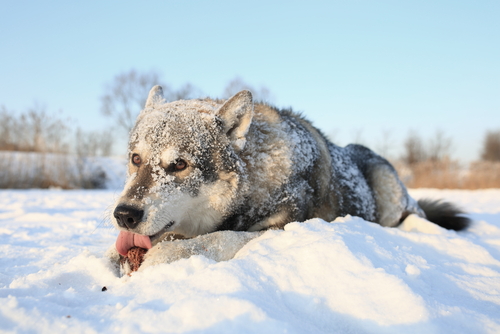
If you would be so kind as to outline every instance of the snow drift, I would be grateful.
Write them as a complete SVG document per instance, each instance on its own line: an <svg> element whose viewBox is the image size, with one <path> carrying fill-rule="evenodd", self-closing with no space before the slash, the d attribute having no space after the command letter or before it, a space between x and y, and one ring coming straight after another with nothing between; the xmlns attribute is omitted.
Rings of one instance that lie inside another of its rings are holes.
<svg viewBox="0 0 500 334"><path fill-rule="evenodd" d="M417 217L410 217L400 228L385 228L356 217L341 217L330 223L317 219L287 225L283 231L268 231L242 248L231 261L217 262L198 256L152 267L120 279L103 254L119 233L105 223L105 213L118 194L111 191L32 191L0 191L0 247L2 254L0 265L0 328L3 332L100 333L174 332L233 333L333 333L435 333L450 332L473 333L500 333L500 190L460 191L412 190L413 197L445 198L463 207L474 222L468 230L461 232L448 231Z"/></svg>

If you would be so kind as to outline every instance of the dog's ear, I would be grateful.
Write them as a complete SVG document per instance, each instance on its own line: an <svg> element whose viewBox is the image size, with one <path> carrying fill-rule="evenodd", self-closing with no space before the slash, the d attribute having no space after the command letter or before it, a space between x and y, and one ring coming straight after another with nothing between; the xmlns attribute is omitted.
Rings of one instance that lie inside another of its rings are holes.
<svg viewBox="0 0 500 334"><path fill-rule="evenodd" d="M163 90L161 86L157 85L150 90L147 100L145 104L145 109L148 108L153 108L155 104L159 103L160 102L164 99L163 94Z"/></svg>
<svg viewBox="0 0 500 334"><path fill-rule="evenodd" d="M243 150L246 142L246 135L250 126L253 116L253 109L254 109L251 92L247 90L243 90L236 94L225 102L223 106L220 107L217 113L223 121L225 131L232 143L234 148L238 151Z"/></svg>

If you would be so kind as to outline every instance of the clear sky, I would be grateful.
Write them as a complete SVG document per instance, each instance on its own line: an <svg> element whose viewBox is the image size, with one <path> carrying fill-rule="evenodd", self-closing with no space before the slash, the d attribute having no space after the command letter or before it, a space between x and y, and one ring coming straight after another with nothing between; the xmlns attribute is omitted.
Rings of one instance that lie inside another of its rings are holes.
<svg viewBox="0 0 500 334"><path fill-rule="evenodd" d="M299 110L341 146L359 138L370 147L380 146L384 132L388 137L392 154L396 156L410 130L427 139L440 130L453 139L453 157L466 161L477 159L486 130L500 129L500 1L259 1L192 1L10 1L0 0L0 104L19 113L39 102L53 112L60 110L82 128L90 130L110 127L113 123L100 115L100 97L115 75L134 68L140 71L156 70L162 73L165 81L175 88L189 82L209 96L219 97L228 81L238 76L253 86L266 86L272 91L275 105Z"/></svg>

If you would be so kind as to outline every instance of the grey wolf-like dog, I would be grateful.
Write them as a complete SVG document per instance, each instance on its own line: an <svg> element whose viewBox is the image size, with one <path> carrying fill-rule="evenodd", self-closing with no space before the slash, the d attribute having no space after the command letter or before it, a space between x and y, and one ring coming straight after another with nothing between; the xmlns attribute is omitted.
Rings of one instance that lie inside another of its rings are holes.
<svg viewBox="0 0 500 334"><path fill-rule="evenodd" d="M281 110L263 103L254 103L250 91L241 91L226 101L209 99L184 100L167 103L164 99L161 86L151 88L145 107L141 112L130 135L128 175L124 189L116 204L111 219L120 232L115 246L108 251L108 256L116 263L134 246L148 249L141 268L164 262L169 262L200 253L219 261L230 259L247 242L267 229L279 229L290 222L318 218L331 221L340 216L351 215L388 227L397 227L409 214L415 214L446 228L458 230L465 228L469 222L456 207L446 202L424 200L418 202L411 198L392 165L388 161L361 145L336 146L304 118L290 110ZM121 273L128 273L130 269L123 267Z"/></svg>

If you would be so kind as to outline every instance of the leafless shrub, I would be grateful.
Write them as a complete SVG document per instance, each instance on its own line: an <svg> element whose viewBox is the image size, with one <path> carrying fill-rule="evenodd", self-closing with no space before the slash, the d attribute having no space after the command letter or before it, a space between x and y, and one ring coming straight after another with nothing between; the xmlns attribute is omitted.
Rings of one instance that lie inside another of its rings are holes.
<svg viewBox="0 0 500 334"><path fill-rule="evenodd" d="M451 138L445 136L442 131L437 131L433 137L426 144L416 132L411 132L404 142L404 148L401 160L408 165L411 166L427 160L436 161L440 161L449 158L452 144Z"/></svg>
<svg viewBox="0 0 500 334"><path fill-rule="evenodd" d="M500 188L500 161L479 161L471 163L463 182L463 188L468 189Z"/></svg>
<svg viewBox="0 0 500 334"><path fill-rule="evenodd" d="M15 150L16 146L15 144L16 140L14 137L17 133L16 129L19 127L15 123L16 119L7 111L6 107L2 105L0 108L0 150Z"/></svg>
<svg viewBox="0 0 500 334"><path fill-rule="evenodd" d="M395 162L394 165L401 179L408 188L427 188L450 189L473 189L500 188L500 162L494 162L482 161L472 162L468 167L461 165L458 161L454 161L449 159L445 159L437 161L428 160L418 163L409 168L407 165L400 162Z"/></svg>
<svg viewBox="0 0 500 334"><path fill-rule="evenodd" d="M69 129L65 121L53 115L49 115L43 106L35 105L26 112L22 113L17 116L2 105L0 113L0 125L1 129L0 136L0 150L14 151L35 152L67 153L69 148L66 139Z"/></svg>
<svg viewBox="0 0 500 334"><path fill-rule="evenodd" d="M97 132L85 134L78 130L75 147L76 155L70 151L68 135L72 129L67 125L68 121L56 116L48 114L43 107L36 106L23 113L17 115L2 105L0 113L0 188L15 188L19 189L34 188L46 188L55 187L67 189L80 188L101 188L105 186L106 174L88 159L88 155L109 155L111 150L111 137Z"/></svg>
<svg viewBox="0 0 500 334"><path fill-rule="evenodd" d="M29 152L5 152L0 152L1 161L0 170L0 188L10 188L19 189L56 187L66 189L70 187L65 170L66 161L64 155Z"/></svg>
<svg viewBox="0 0 500 334"><path fill-rule="evenodd" d="M452 145L451 139L444 136L439 130L426 146L421 139L413 133L409 137L405 143L405 151L400 161L394 163L398 173L405 184L410 188L471 189L493 188L500 187L500 161L484 161L474 162L467 166L462 165L458 161L450 159L450 152Z"/></svg>
<svg viewBox="0 0 500 334"><path fill-rule="evenodd" d="M106 176L106 172L100 167L96 167L93 161L97 156L110 156L114 138L104 131L97 131L85 132L78 128L76 135L76 154L73 165L76 172L74 178L74 183L78 184L80 188L88 189L101 188L105 188Z"/></svg>
<svg viewBox="0 0 500 334"><path fill-rule="evenodd" d="M399 172L403 175L402 179L408 187L415 188L423 187L436 188L455 188L460 186L461 179L460 174L462 169L458 161L453 160L449 157L451 145L451 139L444 136L443 132L437 131L435 135L425 144L424 140L415 132L411 132L404 143L404 150L399 163L395 164Z"/></svg>
<svg viewBox="0 0 500 334"><path fill-rule="evenodd" d="M488 131L485 136L483 143L483 147L481 155L481 159L487 161L500 161L500 130L495 131Z"/></svg>
<svg viewBox="0 0 500 334"><path fill-rule="evenodd" d="M101 98L102 105L101 110L104 115L112 117L115 121L117 126L121 127L128 132L133 126L137 113L143 108L150 89L155 85L161 84L166 91L166 85L160 82L159 74L155 72L145 73L139 73L133 69L127 72L121 73L115 76L111 84L107 85L106 92Z"/></svg>
<svg viewBox="0 0 500 334"><path fill-rule="evenodd" d="M427 159L427 154L422 140L420 136L415 132L411 132L407 138L404 142L404 147L403 154L401 158L402 161L409 166L412 166Z"/></svg>
<svg viewBox="0 0 500 334"><path fill-rule="evenodd" d="M441 160L428 160L416 162L413 165L409 166L405 164L394 164L406 186L410 188L436 188L440 189L453 188L462 188L462 183L463 179L461 176L463 170L460 164L456 161L445 158Z"/></svg>
<svg viewBox="0 0 500 334"><path fill-rule="evenodd" d="M450 151L452 146L452 142L451 138L445 136L442 131L438 130L432 138L430 139L429 144L426 150L426 154L428 159L432 161L440 161L448 159L450 155Z"/></svg>
<svg viewBox="0 0 500 334"><path fill-rule="evenodd" d="M111 155L113 143L113 136L106 132L102 131L94 131L86 132L80 129L77 129L76 134L75 151L78 157L106 156Z"/></svg>

